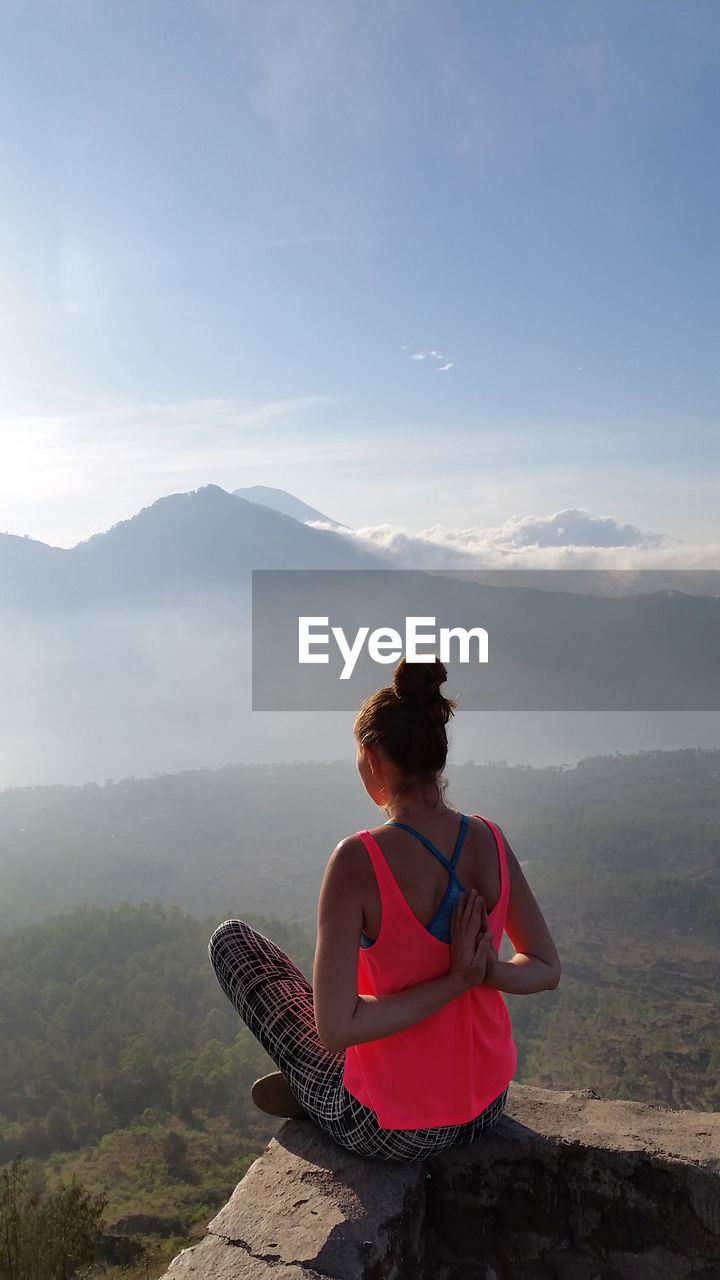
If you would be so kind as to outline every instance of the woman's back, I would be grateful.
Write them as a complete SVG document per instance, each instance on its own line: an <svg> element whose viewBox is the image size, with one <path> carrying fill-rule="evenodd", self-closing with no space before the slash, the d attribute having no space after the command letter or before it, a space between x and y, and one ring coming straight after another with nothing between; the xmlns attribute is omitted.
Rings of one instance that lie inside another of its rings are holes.
<svg viewBox="0 0 720 1280"><path fill-rule="evenodd" d="M386 824L373 829L372 833L407 904L421 924L427 926L432 920L448 889L449 872L440 860L424 846L417 837L401 827ZM496 842L490 827L482 818L470 815L455 869L456 877L465 890L476 889L485 902L489 913L493 909L500 895L500 872ZM419 817L409 814L409 824L430 841L449 863L458 837L462 814L451 808L440 814L429 809ZM369 859L364 859L363 894L364 933L370 938L378 938L381 921L380 897L376 878Z"/></svg>
<svg viewBox="0 0 720 1280"><path fill-rule="evenodd" d="M515 1052L507 1010L499 992L476 984L399 1033L347 1047L344 1085L358 1099L373 1110L384 1127L407 1129L468 1123L503 1091L515 1069ZM412 910L373 833L357 833L372 868L380 904L379 927L374 945L360 950L358 960L358 989L373 1000L441 977L448 969L449 949ZM508 870L501 832L487 828L493 841L493 856L501 890L488 917L495 947L499 949L509 900ZM437 861L412 835L426 856Z"/></svg>

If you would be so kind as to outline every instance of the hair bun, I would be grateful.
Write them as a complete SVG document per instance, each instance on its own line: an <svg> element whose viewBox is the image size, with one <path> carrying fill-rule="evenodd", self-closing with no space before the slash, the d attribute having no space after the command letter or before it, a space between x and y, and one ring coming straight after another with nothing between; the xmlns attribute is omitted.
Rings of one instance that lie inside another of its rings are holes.
<svg viewBox="0 0 720 1280"><path fill-rule="evenodd" d="M448 744L446 726L455 709L455 701L442 695L441 687L448 677L443 663L436 656L427 662L408 663L403 656L393 673L392 684L376 691L361 706L354 721L354 734L360 745L381 747L405 779L434 785L437 795L442 795L442 785L437 781L446 763Z"/></svg>
<svg viewBox="0 0 720 1280"><path fill-rule="evenodd" d="M399 700L420 705L436 701L445 701L441 692L441 686L447 679L447 669L437 656L432 663L410 663L403 657L395 669L393 675L393 689Z"/></svg>

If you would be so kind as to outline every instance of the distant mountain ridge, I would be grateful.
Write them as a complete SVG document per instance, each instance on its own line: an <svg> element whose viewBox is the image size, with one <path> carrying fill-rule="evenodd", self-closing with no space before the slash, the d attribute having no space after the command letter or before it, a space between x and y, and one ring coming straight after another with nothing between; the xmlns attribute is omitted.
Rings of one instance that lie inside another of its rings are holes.
<svg viewBox="0 0 720 1280"><path fill-rule="evenodd" d="M165 496L132 517L68 549L54 548L35 540L0 534L0 606L34 611L45 607L97 605L107 600L120 605L247 584L251 569L347 569L385 567L385 561L332 530L314 530L300 519L211 485L193 491Z"/></svg>

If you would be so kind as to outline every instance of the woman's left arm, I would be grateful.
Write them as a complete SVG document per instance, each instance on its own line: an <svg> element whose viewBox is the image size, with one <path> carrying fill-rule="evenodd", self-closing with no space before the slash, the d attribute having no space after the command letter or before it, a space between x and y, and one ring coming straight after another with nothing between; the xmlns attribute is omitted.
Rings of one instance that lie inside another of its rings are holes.
<svg viewBox="0 0 720 1280"><path fill-rule="evenodd" d="M367 882L367 852L357 837L350 837L338 846L331 857L323 880L318 909L318 930L313 979L315 1018L318 1036L330 1052L340 1052L352 1045L380 1039L421 1021L472 986L483 982L492 939L489 928L483 929L484 904L475 893L463 898L455 909L447 972L439 977L422 982L395 993L376 996L359 994L357 988L358 950L363 921L363 895Z"/></svg>

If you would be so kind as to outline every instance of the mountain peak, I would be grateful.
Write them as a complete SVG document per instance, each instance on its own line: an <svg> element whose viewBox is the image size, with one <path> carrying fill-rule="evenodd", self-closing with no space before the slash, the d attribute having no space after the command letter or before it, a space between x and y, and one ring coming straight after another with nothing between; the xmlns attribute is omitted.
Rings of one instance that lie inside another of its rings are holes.
<svg viewBox="0 0 720 1280"><path fill-rule="evenodd" d="M214 483L194 490L165 495L132 516L80 543L69 552L60 552L65 574L49 573L54 596L72 603L113 600L118 608L132 601L189 596L204 592L230 590L248 582L251 569L343 569L384 567L380 559L337 530L318 529L272 507L234 495ZM20 565L12 572L17 555L6 571L9 599L25 598L20 588L27 576ZM0 555L0 580L2 584L3 562ZM52 549L42 548L50 557Z"/></svg>
<svg viewBox="0 0 720 1280"><path fill-rule="evenodd" d="M282 514L287 515L303 523L311 521L320 521L327 524L334 529L343 529L348 527L322 513L283 489L261 485L256 485L233 490L233 496L239 497L256 504L268 507Z"/></svg>

